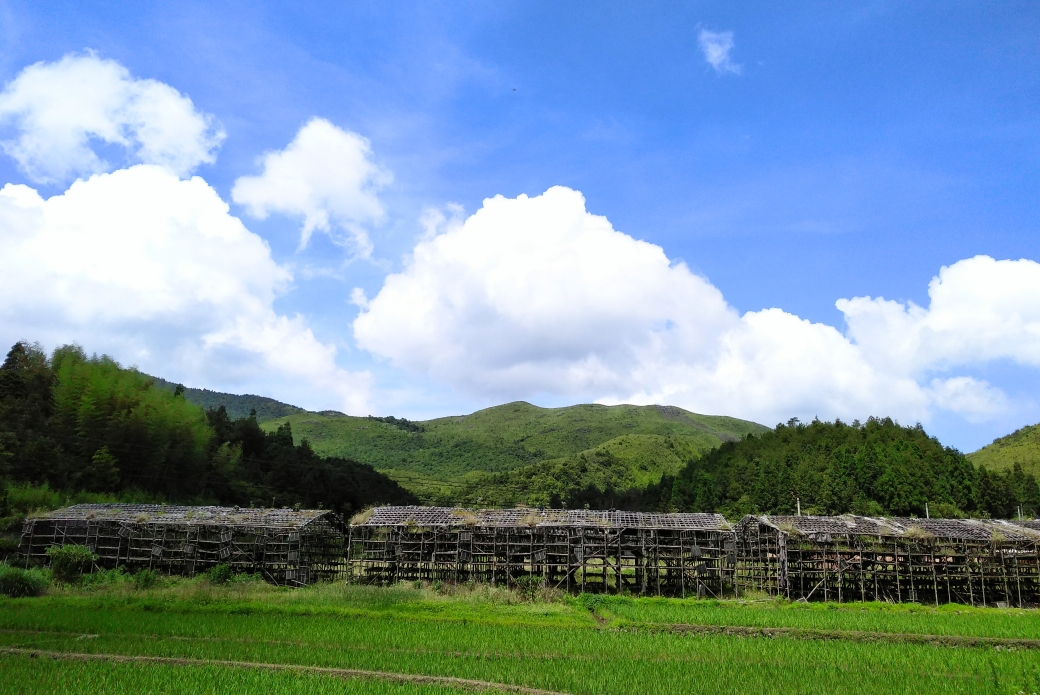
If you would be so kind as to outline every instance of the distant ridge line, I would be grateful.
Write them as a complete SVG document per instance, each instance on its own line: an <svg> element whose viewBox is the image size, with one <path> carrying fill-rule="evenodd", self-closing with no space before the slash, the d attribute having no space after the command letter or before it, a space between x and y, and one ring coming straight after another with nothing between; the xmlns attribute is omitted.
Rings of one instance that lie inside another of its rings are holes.
<svg viewBox="0 0 1040 695"><path fill-rule="evenodd" d="M232 394L190 387L183 387L183 394L187 401L206 409L217 408L223 405L231 419L235 419L248 417L251 411L255 410L258 422L276 419L299 413L307 413L306 409L284 403L268 397L251 394ZM148 375L157 387L173 392L180 384L159 377ZM336 411L324 411L320 414L332 417L344 415Z"/></svg>

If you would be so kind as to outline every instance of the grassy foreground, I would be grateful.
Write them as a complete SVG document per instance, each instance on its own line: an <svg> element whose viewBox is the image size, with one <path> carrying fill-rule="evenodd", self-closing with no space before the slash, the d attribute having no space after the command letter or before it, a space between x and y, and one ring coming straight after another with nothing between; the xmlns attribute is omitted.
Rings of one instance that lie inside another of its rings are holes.
<svg viewBox="0 0 1040 695"><path fill-rule="evenodd" d="M130 584L54 590L41 598L0 600L0 693L65 692L307 692L408 693L489 692L645 693L1028 693L1040 690L1040 617L1033 611L859 604L790 604L768 601L750 603L548 595L526 602L513 592L491 588L373 588L324 585L294 592L249 582L220 587L198 580L172 580L154 589L136 590Z"/></svg>

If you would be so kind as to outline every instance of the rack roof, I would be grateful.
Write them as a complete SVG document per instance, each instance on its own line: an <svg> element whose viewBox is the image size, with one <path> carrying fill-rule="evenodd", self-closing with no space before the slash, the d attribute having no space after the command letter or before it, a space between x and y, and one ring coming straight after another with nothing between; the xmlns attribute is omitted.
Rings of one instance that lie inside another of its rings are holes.
<svg viewBox="0 0 1040 695"><path fill-rule="evenodd" d="M519 508L495 510L440 507L402 506L374 508L366 519L362 516L355 524L365 526L398 526L405 525L432 526L550 526L666 529L689 530L728 530L730 526L721 514L687 513L673 514L586 510L560 510Z"/></svg>
<svg viewBox="0 0 1040 695"><path fill-rule="evenodd" d="M757 522L785 530L792 529L804 536L840 535L889 536L893 537L924 534L938 538L962 540L991 541L997 533L1012 541L1040 541L1040 525L1034 530L1023 523L1000 520L958 519L927 519L900 517L880 518L850 515L836 516L796 516L750 515L738 522L738 529Z"/></svg>
<svg viewBox="0 0 1040 695"><path fill-rule="evenodd" d="M320 518L333 514L328 510L303 510L285 509L137 504L78 504L48 513L43 518L57 520L101 520L131 523L192 525L255 526L278 528L300 528Z"/></svg>

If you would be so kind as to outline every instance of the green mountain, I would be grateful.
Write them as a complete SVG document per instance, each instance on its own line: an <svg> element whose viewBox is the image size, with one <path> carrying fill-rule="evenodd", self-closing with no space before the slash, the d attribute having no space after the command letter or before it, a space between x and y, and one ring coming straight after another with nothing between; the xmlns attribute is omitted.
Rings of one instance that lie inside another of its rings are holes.
<svg viewBox="0 0 1040 695"><path fill-rule="evenodd" d="M1021 428L1013 433L997 439L990 444L968 455L968 459L977 465L981 465L991 470L1000 471L1013 469L1015 463L1019 463L1025 473L1040 475L1040 424Z"/></svg>
<svg viewBox="0 0 1040 695"><path fill-rule="evenodd" d="M298 413L308 412L301 408L280 402L271 398L254 395L240 395L211 391L207 389L190 388L155 376L150 376L157 387L174 393L180 385L185 400L206 409L216 409L224 405L229 417L236 419L248 417L255 409L257 422L262 422Z"/></svg>
<svg viewBox="0 0 1040 695"><path fill-rule="evenodd" d="M687 460L726 442L768 430L759 424L727 417L698 415L673 406L609 406L588 404L559 408L540 408L525 402L513 402L465 415L415 422L393 418L354 417L335 414L297 413L262 424L269 431L288 421L297 439L307 439L318 454L352 458L374 466L429 502L467 502L497 505L518 503L547 504L591 485L604 489L609 482L614 490L645 487L675 473Z"/></svg>

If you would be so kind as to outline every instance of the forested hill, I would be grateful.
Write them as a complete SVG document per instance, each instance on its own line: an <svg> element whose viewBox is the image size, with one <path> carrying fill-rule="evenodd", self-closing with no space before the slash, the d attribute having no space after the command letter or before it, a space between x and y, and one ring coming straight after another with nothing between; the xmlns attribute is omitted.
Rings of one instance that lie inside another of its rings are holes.
<svg viewBox="0 0 1040 695"><path fill-rule="evenodd" d="M172 393L181 393L187 401L208 410L224 407L229 417L234 419L248 417L254 412L257 422L263 422L306 411L302 408L284 403L271 398L251 394L239 395L188 387L154 376L150 376L156 386Z"/></svg>
<svg viewBox="0 0 1040 695"><path fill-rule="evenodd" d="M1012 469L1017 462L1025 472L1040 476L1040 424L1024 427L999 439L967 456L973 463L984 466L991 470L999 471Z"/></svg>
<svg viewBox="0 0 1040 695"><path fill-rule="evenodd" d="M998 472L974 465L966 456L928 436L920 426L904 427L887 418L868 420L866 424L834 422L790 423L761 435L726 444L685 466L675 480L668 506L689 511L719 511L732 518L748 512L794 514L800 499L802 513L925 516L927 503L932 516L951 517L973 515L1012 518L1021 506L1024 514L1034 516L1040 506L1040 491L1035 477L1016 465Z"/></svg>
<svg viewBox="0 0 1040 695"><path fill-rule="evenodd" d="M316 451L330 455L342 455L369 462L377 468L406 470L447 479L471 472L500 472L544 460L572 455L624 435L656 435L688 438L702 451L726 441L734 441L747 434L768 431L762 425L733 418L698 415L673 406L630 406L580 405L558 408L541 408L525 402L514 402L481 410L471 414L416 422L390 417L385 418L338 416L303 413L264 423L269 431L288 421L297 435L308 439Z"/></svg>
<svg viewBox="0 0 1040 695"><path fill-rule="evenodd" d="M370 466L345 457L322 457L303 441L295 441L289 424L264 432L253 417L231 418L224 407L206 411L173 392L155 386L152 378L122 367L107 357L89 357L77 346L63 346L49 356L33 345L16 343L0 367L0 481L50 487L71 494L85 491L118 499L240 505L325 507L347 514L372 503L414 503L418 499ZM0 485L0 509L3 505L5 485Z"/></svg>

